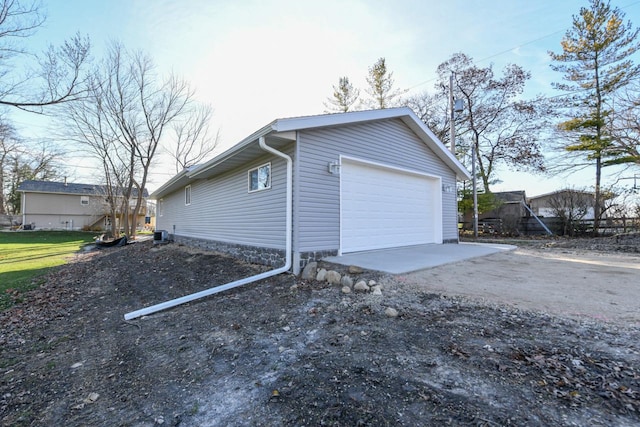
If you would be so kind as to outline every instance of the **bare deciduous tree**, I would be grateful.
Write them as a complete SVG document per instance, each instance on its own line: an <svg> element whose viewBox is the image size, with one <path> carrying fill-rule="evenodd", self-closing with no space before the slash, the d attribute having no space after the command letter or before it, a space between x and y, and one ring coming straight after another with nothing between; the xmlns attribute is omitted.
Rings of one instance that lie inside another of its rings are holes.
<svg viewBox="0 0 640 427"><path fill-rule="evenodd" d="M29 54L20 43L22 39L32 36L45 21L45 17L38 2L14 0L0 0L0 105L10 106L32 111L40 111L41 107L57 104L77 99L83 95L83 70L89 61L90 41L77 34L58 47L51 46L44 54L39 57L40 73L21 74L26 71L16 69L11 62L14 58L28 58Z"/></svg>
<svg viewBox="0 0 640 427"><path fill-rule="evenodd" d="M9 191L8 179L10 175L11 161L17 154L19 150L19 142L15 130L12 125L3 121L0 118L0 214L7 214L7 202Z"/></svg>
<svg viewBox="0 0 640 427"><path fill-rule="evenodd" d="M615 151L615 155L613 159L607 159L604 163L608 165L618 164L640 167L640 84L634 82L622 93L616 99L616 109L613 113L613 118L611 121L611 151Z"/></svg>
<svg viewBox="0 0 640 427"><path fill-rule="evenodd" d="M549 197L548 204L553 216L559 218L562 229L562 235L574 236L577 231L577 225L589 212L593 213L594 202L594 198L593 194L583 190L578 190L569 188L555 193Z"/></svg>
<svg viewBox="0 0 640 427"><path fill-rule="evenodd" d="M198 143L208 140L207 120L210 116L205 109L197 111L192 91L187 83L173 75L163 78L158 72L150 58L142 52L129 52L120 43L113 43L105 60L98 66L86 89L91 95L82 101L67 105L63 110L68 124L69 134L74 140L83 144L97 156L101 158L107 185L112 187L109 197L113 207L123 212L124 229L128 236L134 237L136 233L136 220L140 211L150 169L158 152L168 140L172 124L183 132L180 144L187 149L177 151L181 156L175 160L187 164L205 153L196 148ZM131 221L128 214L131 201Z"/></svg>
<svg viewBox="0 0 640 427"><path fill-rule="evenodd" d="M193 107L190 113L185 115L180 119L176 121L172 127L174 134L174 140L168 144L174 149L167 150L174 161L176 173L184 169L200 163L209 157L214 151L217 145L219 137L219 133L212 135L210 128L210 124L213 113L211 106L207 105L198 105Z"/></svg>
<svg viewBox="0 0 640 427"><path fill-rule="evenodd" d="M411 109L438 137L445 144L449 143L450 135L449 129L450 121L450 116L448 104L443 98L441 92L434 94L427 92L405 98L403 104Z"/></svg>
<svg viewBox="0 0 640 427"><path fill-rule="evenodd" d="M477 154L478 173L483 185L485 193L490 193L490 186L494 181L495 168L500 164L519 170L543 171L545 167L541 147L541 131L552 116L547 104L539 97L533 100L524 100L520 97L531 74L514 64L506 66L501 77L495 76L491 66L483 68L476 66L470 57L462 53L457 53L438 67L439 80L435 86L441 105L447 106L449 91L449 79L453 72L454 97L464 101L464 111L456 123L459 154L474 147Z"/></svg>
<svg viewBox="0 0 640 427"><path fill-rule="evenodd" d="M55 163L63 156L59 149L46 141L39 143L28 145L18 141L4 156L4 160L2 165L4 192L3 198L5 203L6 213L11 214L17 214L20 210L20 196L17 191L19 184L25 180L52 180L59 179L61 175Z"/></svg>
<svg viewBox="0 0 640 427"><path fill-rule="evenodd" d="M126 207L123 203L122 190L125 186L128 176L126 164L131 157L126 149L120 145L112 122L108 120L107 113L102 97L102 84L99 79L99 75L95 75L88 86L87 95L82 102L69 103L63 110L65 118L63 125L66 138L83 146L89 155L97 159L100 165L104 187L104 199L109 211L109 222L111 226L111 232L114 236L118 236L118 212L127 212Z"/></svg>

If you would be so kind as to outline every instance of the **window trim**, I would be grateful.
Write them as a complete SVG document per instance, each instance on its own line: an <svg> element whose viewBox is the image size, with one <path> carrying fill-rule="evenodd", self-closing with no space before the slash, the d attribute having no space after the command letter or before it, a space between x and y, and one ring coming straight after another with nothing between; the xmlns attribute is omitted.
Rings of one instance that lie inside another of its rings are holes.
<svg viewBox="0 0 640 427"><path fill-rule="evenodd" d="M253 193L270 189L272 184L272 171L271 162L268 162L253 168L249 169L247 174L248 180L248 193ZM259 177L260 169L265 168L263 167L268 167L269 174L267 183L265 187L260 188ZM258 188L254 189L251 188L251 175L255 170L258 175Z"/></svg>
<svg viewBox="0 0 640 427"><path fill-rule="evenodd" d="M190 206L192 202L192 192L191 185L188 185L184 187L184 198L185 206Z"/></svg>
<svg viewBox="0 0 640 427"><path fill-rule="evenodd" d="M81 195L80 198L80 202L81 206L89 206L90 204L90 197L87 195Z"/></svg>

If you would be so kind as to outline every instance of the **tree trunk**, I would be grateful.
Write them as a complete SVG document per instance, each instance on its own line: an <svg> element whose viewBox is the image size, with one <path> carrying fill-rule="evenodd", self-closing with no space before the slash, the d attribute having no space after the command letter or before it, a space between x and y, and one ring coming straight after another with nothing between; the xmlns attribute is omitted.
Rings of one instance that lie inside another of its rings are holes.
<svg viewBox="0 0 640 427"><path fill-rule="evenodd" d="M6 205L4 193L4 173L2 165L0 163L0 215L2 215L6 214L6 212L5 205Z"/></svg>
<svg viewBox="0 0 640 427"><path fill-rule="evenodd" d="M111 224L109 232L112 235L110 236L115 238L118 237L117 228L118 224L117 223L117 215L116 211L112 209L109 214L110 222Z"/></svg>
<svg viewBox="0 0 640 427"><path fill-rule="evenodd" d="M601 187L600 189L602 165L601 162L601 157L599 154L596 159L596 173L595 194L594 213L593 234L596 238L599 234L599 229L601 210Z"/></svg>

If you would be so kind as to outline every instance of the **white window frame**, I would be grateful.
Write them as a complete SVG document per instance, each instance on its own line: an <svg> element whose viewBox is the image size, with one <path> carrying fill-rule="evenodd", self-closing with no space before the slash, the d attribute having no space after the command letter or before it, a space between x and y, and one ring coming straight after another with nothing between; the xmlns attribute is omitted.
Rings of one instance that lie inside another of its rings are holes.
<svg viewBox="0 0 640 427"><path fill-rule="evenodd" d="M164 199L160 199L158 202L157 211L157 213L159 217L163 217L164 213Z"/></svg>
<svg viewBox="0 0 640 427"><path fill-rule="evenodd" d="M81 195L80 198L80 202L81 206L89 206L90 202L90 200L89 196L83 195Z"/></svg>
<svg viewBox="0 0 640 427"><path fill-rule="evenodd" d="M267 190L271 188L271 161L251 169L248 172L248 192L251 193ZM266 167L268 171L267 182L260 186L260 170ZM257 188L252 189L252 173L257 173Z"/></svg>
<svg viewBox="0 0 640 427"><path fill-rule="evenodd" d="M184 187L185 206L187 206L191 205L192 199L192 192L191 185L188 185Z"/></svg>

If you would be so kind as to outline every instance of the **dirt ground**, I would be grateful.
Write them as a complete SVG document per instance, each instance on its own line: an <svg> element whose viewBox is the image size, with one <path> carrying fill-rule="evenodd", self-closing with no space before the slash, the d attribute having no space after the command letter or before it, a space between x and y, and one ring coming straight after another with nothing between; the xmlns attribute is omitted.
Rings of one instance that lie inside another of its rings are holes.
<svg viewBox="0 0 640 427"><path fill-rule="evenodd" d="M149 242L79 254L71 264L55 269L38 290L15 298L23 300L0 316L0 424L10 426L282 426L432 425L515 426L634 426L640 423L640 343L637 245L592 246L541 243L511 251L402 276L388 276L368 271L352 275L354 279L376 280L382 287L382 294L346 292L339 286L282 275L132 321L122 319L127 312L263 271L262 267L245 264L219 254L200 252L173 244L155 246Z"/></svg>
<svg viewBox="0 0 640 427"><path fill-rule="evenodd" d="M398 281L419 285L425 290L450 295L460 295L495 303L504 303L527 310L542 311L557 315L610 321L629 326L640 326L640 255L617 252L596 252L582 249L554 248L531 248L523 247L511 252L504 252L491 256L472 259L466 262L443 266L397 277Z"/></svg>

